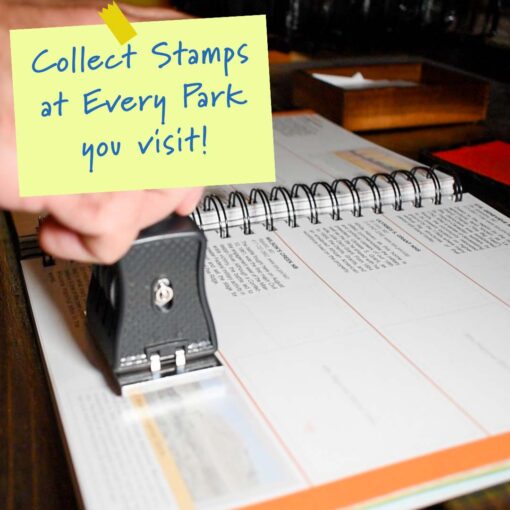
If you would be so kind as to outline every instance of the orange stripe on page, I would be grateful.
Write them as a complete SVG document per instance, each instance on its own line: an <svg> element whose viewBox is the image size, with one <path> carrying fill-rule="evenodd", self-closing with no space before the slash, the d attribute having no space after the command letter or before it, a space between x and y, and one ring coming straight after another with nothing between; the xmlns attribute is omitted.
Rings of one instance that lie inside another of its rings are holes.
<svg viewBox="0 0 510 510"><path fill-rule="evenodd" d="M286 445L281 436L263 411L242 380L226 358L223 352L219 351L217 352L220 353L222 360L252 403L254 407L266 424L267 424L273 435L280 444L291 462L292 462L308 485L311 486L313 485L310 479L291 451L289 447Z"/></svg>
<svg viewBox="0 0 510 510"><path fill-rule="evenodd" d="M275 510L285 508L296 510L306 510L342 508L364 502L461 473L510 460L510 432L462 445L450 448L377 469L268 501L246 507L252 510Z"/></svg>

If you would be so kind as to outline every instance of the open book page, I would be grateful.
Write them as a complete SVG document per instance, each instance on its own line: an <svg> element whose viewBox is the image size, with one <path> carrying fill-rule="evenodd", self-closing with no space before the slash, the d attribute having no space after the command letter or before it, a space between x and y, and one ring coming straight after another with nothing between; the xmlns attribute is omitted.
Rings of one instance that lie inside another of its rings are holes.
<svg viewBox="0 0 510 510"><path fill-rule="evenodd" d="M508 308L495 296L503 287L484 289L473 281L479 276L465 268L466 276L429 250L429 245L399 226L409 211L351 218L311 225L305 220L293 229L280 222L276 232L267 232L261 224L250 237L236 229L228 240L210 232L206 274L207 290L217 329L224 370L192 382L123 399L112 394L99 370L95 352L85 334L82 314L88 269L70 262L43 270L38 259L23 262L32 307L67 441L83 497L88 508L121 508L129 501L133 509L145 505L149 488L152 508L193 505L211 508L271 501L278 505L296 491L301 502L324 496L338 506L358 504L365 500L379 501L386 508L409 508L507 479L510 462L510 404L504 391L510 383L506 360L510 359ZM468 196L464 205L485 206ZM489 250L509 251L508 242ZM424 206L423 214L443 206ZM367 242L376 247L368 253Z"/></svg>
<svg viewBox="0 0 510 510"><path fill-rule="evenodd" d="M417 507L510 479L510 402L504 389L510 387L509 294L510 227L507 219L468 195L462 202L433 205L427 199L420 209L408 204L397 213L388 206L379 215L366 208L359 219L346 212L338 222L321 213L317 226L300 217L296 229L279 220L273 233L254 223L253 234L245 236L240 228L232 228L226 240L213 231L207 233L206 287L218 334L219 354L225 368L164 388L117 398L110 390L98 354L85 331L83 312L89 272L86 266L58 261L56 266L43 269L40 258L22 262L33 313L72 463L86 508L219 508L254 504L309 508L375 504L388 509ZM289 188L296 182L308 183L411 168L416 163L369 143L314 114L274 117L278 183ZM29 218L15 222L19 233L33 233ZM226 199L232 186L210 190ZM252 186L237 187L247 195ZM274 184L260 184L268 192Z"/></svg>
<svg viewBox="0 0 510 510"><path fill-rule="evenodd" d="M252 394L302 466L311 484L319 484L460 444L498 436L507 449L510 445L510 403L506 390L510 385L510 345L507 340L510 323L509 306L495 294L509 291L501 285L486 288L491 282L477 283L478 273L462 274L400 228L394 218L404 219L405 211L394 215L368 215L336 222L325 220L321 225L302 223L295 229L280 225L278 231L211 243L209 259L209 294L212 302L229 299L231 315L216 313L222 355L249 387ZM508 240L498 248L500 272L507 275L510 246ZM243 342L227 340L243 325ZM465 203L491 210L469 196ZM471 261L476 269L486 256L480 254L478 262ZM500 235L509 236L510 229L503 226ZM424 207L428 213L439 206Z"/></svg>

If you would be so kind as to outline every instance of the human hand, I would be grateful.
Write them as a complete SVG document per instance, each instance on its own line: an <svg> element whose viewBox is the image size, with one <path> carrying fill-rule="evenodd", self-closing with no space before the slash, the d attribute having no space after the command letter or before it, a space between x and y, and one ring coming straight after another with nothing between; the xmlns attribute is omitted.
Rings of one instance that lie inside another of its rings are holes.
<svg viewBox="0 0 510 510"><path fill-rule="evenodd" d="M97 12L107 3L95 1L58 3L41 0L34 0L30 3L0 0L0 102L0 208L49 214L40 229L39 236L41 247L48 253L58 257L87 262L113 263L127 251L140 230L158 221L172 212L185 215L192 211L200 199L202 192L200 188L153 190L23 198L19 198L17 169L9 39L9 29L90 24L102 23ZM186 17L183 13L167 8L146 8L124 5L121 10L133 21L156 19L176 19Z"/></svg>

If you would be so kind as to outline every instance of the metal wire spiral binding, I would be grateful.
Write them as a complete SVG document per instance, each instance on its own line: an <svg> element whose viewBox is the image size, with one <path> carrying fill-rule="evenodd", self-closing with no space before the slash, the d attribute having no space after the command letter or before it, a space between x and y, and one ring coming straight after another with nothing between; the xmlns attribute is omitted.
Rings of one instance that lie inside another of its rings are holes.
<svg viewBox="0 0 510 510"><path fill-rule="evenodd" d="M438 170L445 174L449 175L453 178L454 182L453 187L453 192L454 202L458 202L462 201L463 193L462 185L460 180L458 176L454 171L449 169L447 170L443 168L436 164L431 167L431 171L435 173L436 170Z"/></svg>
<svg viewBox="0 0 510 510"><path fill-rule="evenodd" d="M311 190L315 198L317 194L319 186L325 189L331 201L331 216L333 220L340 220L340 209L337 197L331 185L324 181L317 181L312 184Z"/></svg>
<svg viewBox="0 0 510 510"><path fill-rule="evenodd" d="M394 206L394 210L398 211L402 210L402 197L399 185L396 181L390 174L384 173L378 173L373 175L371 179L377 188L377 179L382 178L391 185L394 194L395 200Z"/></svg>
<svg viewBox="0 0 510 510"><path fill-rule="evenodd" d="M217 214L218 218L218 224L220 232L220 237L225 238L229 237L229 229L228 220L224 206L220 199L215 195L207 195L204 200L203 211L211 211L211 203L213 204Z"/></svg>
<svg viewBox="0 0 510 510"><path fill-rule="evenodd" d="M352 182L353 187L357 190L358 183L363 182L367 183L372 193L374 202L373 211L377 214L382 214L382 202L380 192L378 187L372 180L372 179L366 176L360 176L353 179Z"/></svg>
<svg viewBox="0 0 510 510"><path fill-rule="evenodd" d="M361 212L361 203L359 195L357 191L350 180L346 179L336 179L332 184L332 188L335 195L338 194L337 188L339 184L343 184L349 191L351 195L353 207L352 214L356 217L360 217L362 213Z"/></svg>
<svg viewBox="0 0 510 510"><path fill-rule="evenodd" d="M276 186L272 188L270 195L270 200L273 201L277 200L279 193L283 196L287 208L288 218L288 223L290 227L295 228L297 225L295 208L292 197L288 190L284 187L280 186Z"/></svg>
<svg viewBox="0 0 510 510"><path fill-rule="evenodd" d="M319 220L317 207L314 194L310 188L310 187L305 184L298 184L293 185L291 192L291 198L298 198L300 190L303 190L307 197L309 203L310 213L310 220L313 225L319 223Z"/></svg>
<svg viewBox="0 0 510 510"><path fill-rule="evenodd" d="M455 173L451 172L450 174L454 179L454 202L458 202L462 201L463 192L462 185L460 180Z"/></svg>
<svg viewBox="0 0 510 510"><path fill-rule="evenodd" d="M404 190L398 180L402 178L412 184L414 208L421 208L423 198L431 198L430 186L424 187L423 192L417 176L422 175L421 182L431 181L434 187L433 205L440 205L446 196L450 197L450 190L446 195L441 185L441 181L436 172L448 175L452 178L452 200L459 203L463 197L462 185L457 175L451 170L435 165L431 167L416 166L409 170L399 169L389 173L377 173L371 176L358 176L351 180L343 178L336 179L330 184L324 181L317 181L310 185L299 183L293 185L290 191L282 186L274 186L269 193L259 187L251 189L248 200L240 191L230 192L226 205L215 193L204 197L202 210L197 208L190 215L201 230L219 230L221 238L228 238L230 228L240 225L241 216L235 210L239 207L242 214L243 234L253 234L252 225L259 222L261 208L255 207L259 202L263 205L265 228L269 231L275 230L274 222L286 214L282 207L282 197L286 210L287 222L291 228L297 227L297 207L300 214L309 213L309 218L312 224L319 224L320 214L328 212L333 220L341 220L340 211L346 207L339 188L341 186L347 190L351 197L352 208L351 212L354 217L362 216L362 203L359 186L361 182L367 185L372 195L374 213L381 214L383 205L387 204L387 190L391 187L394 198L393 209L401 212L405 200L409 199L409 190ZM21 258L41 256L43 265L47 266L55 264L54 260L38 246L37 235L30 235L23 239L23 247L20 242ZM218 222L204 214L214 210ZM304 193L308 201L308 210L304 204L300 192ZM382 179L390 186L381 188L377 182ZM37 231L40 227L44 218L39 216ZM326 193L331 205L327 205ZM367 190L362 197L365 201ZM319 194L321 190L325 191L324 195Z"/></svg>
<svg viewBox="0 0 510 510"><path fill-rule="evenodd" d="M55 265L55 261L53 257L42 250L41 249L42 261L42 265L45 267L49 267ZM39 215L38 218L38 223L36 229L36 233L38 234L41 227L43 223L46 219L49 216L45 215Z"/></svg>
<svg viewBox="0 0 510 510"><path fill-rule="evenodd" d="M250 218L248 207L245 199L243 195L238 191L234 191L230 193L228 203L228 207L231 208L235 205L237 199L239 203L242 211L243 217L243 226L244 234L248 235L252 233Z"/></svg>
<svg viewBox="0 0 510 510"><path fill-rule="evenodd" d="M417 172L424 173L427 179L431 179L434 185L435 191L434 205L440 205L442 200L441 187L440 182L434 170L428 167L417 166L411 169L411 173L414 177Z"/></svg>
<svg viewBox="0 0 510 510"><path fill-rule="evenodd" d="M392 177L396 180L398 175L403 175L410 183L411 181L414 191L414 207L419 208L422 206L422 200L421 189L417 179L409 170L397 170L391 173L391 177Z"/></svg>
<svg viewBox="0 0 510 510"><path fill-rule="evenodd" d="M339 187L345 188L351 194L353 216L361 217L363 207L361 196L366 202L368 189L372 196L372 208L375 214L382 214L382 208L388 201L387 190L392 189L394 199L393 204L394 211L401 211L405 200L409 199L409 189L404 195L399 180L404 179L413 185L413 205L418 208L422 206L422 198L431 196L430 187L425 187L423 193L417 176L422 175L434 185L433 205L439 205L443 200L443 191L436 170L446 173L453 178L453 199L457 202L462 199L462 188L456 175L435 167L416 166L410 170L399 169L389 173L377 173L372 176L358 176L351 180L345 179L336 179L330 184L323 181L314 182L311 186L301 183L294 184L290 191L282 186L274 186L269 193L260 188L252 188L248 199L239 191L232 191L225 206L217 195L206 195L203 204L203 212L216 211L217 227L203 218L198 209L193 212L192 217L200 228L218 228L221 237L229 237L229 229L235 225L240 225L240 213L228 214L227 210L239 208L242 214L242 223L244 235L253 233L252 226L255 217L260 218L260 208L252 208L258 203L263 204L265 229L273 232L275 219L286 215L289 226L293 228L297 226L298 210L300 215L308 214L312 224L318 224L322 211L328 211L333 220L340 220L340 212L343 205L339 198L342 194ZM309 202L307 209L302 199L303 192ZM381 179L389 185L381 188L378 183ZM368 187L361 195L361 182ZM329 198L330 206L326 205L326 193ZM320 189L325 191L324 195L319 194ZM277 201L278 207L274 208Z"/></svg>
<svg viewBox="0 0 510 510"><path fill-rule="evenodd" d="M191 213L191 217L200 229L203 229L203 224L201 214L198 207Z"/></svg>
<svg viewBox="0 0 510 510"><path fill-rule="evenodd" d="M272 211L270 201L265 191L259 188L255 188L250 191L249 202L251 204L257 204L257 197L260 197L265 211L265 226L268 231L274 231L274 224Z"/></svg>

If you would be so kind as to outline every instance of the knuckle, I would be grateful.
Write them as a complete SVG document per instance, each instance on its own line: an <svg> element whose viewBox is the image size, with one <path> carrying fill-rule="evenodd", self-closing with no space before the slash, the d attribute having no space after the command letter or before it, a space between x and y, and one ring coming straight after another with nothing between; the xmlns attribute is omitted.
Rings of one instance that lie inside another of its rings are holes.
<svg viewBox="0 0 510 510"><path fill-rule="evenodd" d="M93 257L101 264L110 265L118 261L129 249L136 236L136 233L126 232L118 232L117 234L100 236L99 238L95 238L94 241L89 244L89 249Z"/></svg>

